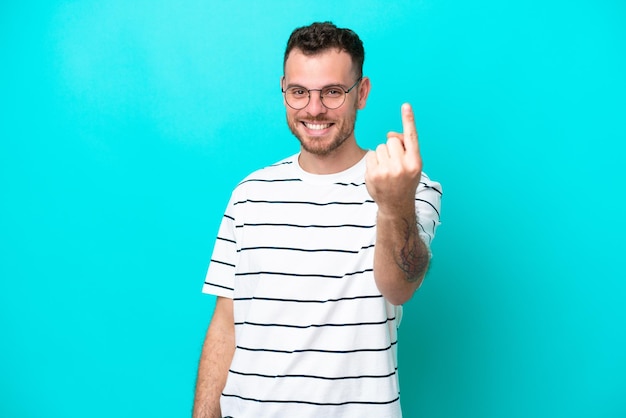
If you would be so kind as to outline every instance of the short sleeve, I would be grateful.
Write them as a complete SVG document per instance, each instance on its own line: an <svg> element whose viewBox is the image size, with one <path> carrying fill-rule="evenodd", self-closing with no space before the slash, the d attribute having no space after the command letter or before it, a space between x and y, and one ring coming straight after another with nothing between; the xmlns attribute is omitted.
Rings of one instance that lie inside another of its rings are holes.
<svg viewBox="0 0 626 418"><path fill-rule="evenodd" d="M202 290L203 293L230 298L232 299L234 295L234 288L235 274L238 255L237 251L234 203L234 195L230 200L221 222Z"/></svg>
<svg viewBox="0 0 626 418"><path fill-rule="evenodd" d="M422 176L416 192L416 211L420 236L424 242L429 248L434 238L437 227L440 225L440 212L442 192L441 186L438 182L430 180L426 174L422 172Z"/></svg>

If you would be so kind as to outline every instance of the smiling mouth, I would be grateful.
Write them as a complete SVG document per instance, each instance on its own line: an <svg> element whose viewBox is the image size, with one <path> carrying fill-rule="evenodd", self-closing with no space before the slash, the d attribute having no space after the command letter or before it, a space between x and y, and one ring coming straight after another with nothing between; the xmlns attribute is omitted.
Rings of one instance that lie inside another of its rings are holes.
<svg viewBox="0 0 626 418"><path fill-rule="evenodd" d="M319 131L327 129L331 126L332 126L332 123L316 123L302 122L302 123L307 129L315 131Z"/></svg>

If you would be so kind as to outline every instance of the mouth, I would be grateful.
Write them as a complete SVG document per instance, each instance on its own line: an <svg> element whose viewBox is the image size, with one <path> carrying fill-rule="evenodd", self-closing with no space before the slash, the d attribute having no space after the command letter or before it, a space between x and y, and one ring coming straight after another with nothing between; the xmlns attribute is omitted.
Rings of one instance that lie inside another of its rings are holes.
<svg viewBox="0 0 626 418"><path fill-rule="evenodd" d="M301 121L302 125L309 131L313 133L323 133L333 125L333 123L316 123Z"/></svg>

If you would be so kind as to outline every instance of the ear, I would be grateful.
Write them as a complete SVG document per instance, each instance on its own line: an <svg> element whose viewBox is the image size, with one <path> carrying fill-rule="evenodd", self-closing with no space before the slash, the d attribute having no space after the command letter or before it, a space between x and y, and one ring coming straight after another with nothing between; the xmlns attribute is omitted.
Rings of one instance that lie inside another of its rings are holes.
<svg viewBox="0 0 626 418"><path fill-rule="evenodd" d="M285 76L284 75L280 77L280 85L281 93L283 92L282 91L284 87ZM283 101L283 103L286 107L286 104L284 95L285 94L281 94L282 95Z"/></svg>
<svg viewBox="0 0 626 418"><path fill-rule="evenodd" d="M361 110L365 108L366 103L371 87L371 83L369 77L364 76L359 85L358 90L358 109Z"/></svg>

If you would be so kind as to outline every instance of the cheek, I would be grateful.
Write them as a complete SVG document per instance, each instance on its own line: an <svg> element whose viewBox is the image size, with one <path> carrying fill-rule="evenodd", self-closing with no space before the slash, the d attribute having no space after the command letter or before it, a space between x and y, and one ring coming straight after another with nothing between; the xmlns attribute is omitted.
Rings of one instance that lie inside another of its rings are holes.
<svg viewBox="0 0 626 418"><path fill-rule="evenodd" d="M288 118L292 120L296 119L300 111L298 110L293 109L288 106L286 106L286 113Z"/></svg>
<svg viewBox="0 0 626 418"><path fill-rule="evenodd" d="M286 116L288 123L294 123L295 117L295 116L294 112L290 111L289 107L288 110L286 112Z"/></svg>

